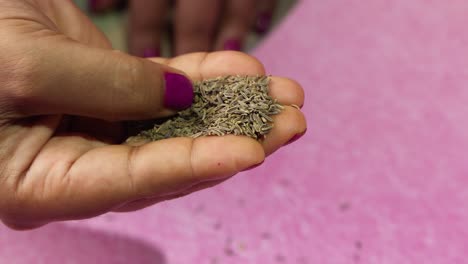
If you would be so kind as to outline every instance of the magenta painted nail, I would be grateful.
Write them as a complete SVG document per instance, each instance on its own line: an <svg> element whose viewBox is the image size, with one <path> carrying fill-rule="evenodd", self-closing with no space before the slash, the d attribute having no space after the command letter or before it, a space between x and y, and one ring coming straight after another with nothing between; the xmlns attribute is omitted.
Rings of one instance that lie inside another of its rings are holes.
<svg viewBox="0 0 468 264"><path fill-rule="evenodd" d="M141 56L145 58L156 57L160 57L160 50L157 48L148 48L143 51L143 56Z"/></svg>
<svg viewBox="0 0 468 264"><path fill-rule="evenodd" d="M260 34L265 34L269 29L271 25L272 19L272 14L268 12L265 12L258 15L255 25L255 31Z"/></svg>
<svg viewBox="0 0 468 264"><path fill-rule="evenodd" d="M165 107L170 109L177 110L182 110L188 108L192 105L194 96L192 82L187 78L183 75L175 73L169 72L164 73L165 83L165 92L164 103Z"/></svg>
<svg viewBox="0 0 468 264"><path fill-rule="evenodd" d="M88 0L88 9L89 11L95 13L93 12L97 12L97 4L98 0Z"/></svg>
<svg viewBox="0 0 468 264"><path fill-rule="evenodd" d="M224 44L224 50L230 50L237 51L241 51L242 47L241 41L237 39L228 39Z"/></svg>
<svg viewBox="0 0 468 264"><path fill-rule="evenodd" d="M285 145L289 145L289 144L293 143L298 140L305 134L307 130L306 129L303 133L297 134L290 139Z"/></svg>

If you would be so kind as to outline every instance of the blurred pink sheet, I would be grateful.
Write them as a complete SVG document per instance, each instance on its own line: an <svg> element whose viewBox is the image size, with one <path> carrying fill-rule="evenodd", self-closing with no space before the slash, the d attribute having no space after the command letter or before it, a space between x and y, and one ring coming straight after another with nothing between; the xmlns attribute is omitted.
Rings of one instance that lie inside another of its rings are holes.
<svg viewBox="0 0 468 264"><path fill-rule="evenodd" d="M130 214L108 214L93 220L62 224L54 224L33 232L19 233L0 228L0 263L151 263L162 264L185 263L390 263L464 263L468 252L468 76L468 2L463 0L375 0L369 1L303 0L253 54L264 62L269 73L291 77L298 80L305 88L307 95L304 111L309 123L308 133L303 139L273 155L262 167L243 174L216 188Z"/></svg>

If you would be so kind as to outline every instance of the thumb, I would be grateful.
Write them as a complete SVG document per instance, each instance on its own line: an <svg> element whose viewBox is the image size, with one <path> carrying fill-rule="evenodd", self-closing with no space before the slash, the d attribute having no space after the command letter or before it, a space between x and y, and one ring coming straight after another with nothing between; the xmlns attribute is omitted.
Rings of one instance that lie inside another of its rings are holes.
<svg viewBox="0 0 468 264"><path fill-rule="evenodd" d="M139 58L115 51L91 47L69 40L60 40L47 45L38 45L34 51L35 65L33 70L29 77L32 81L29 88L22 93L26 100L22 100L22 110L27 112L23 114L66 114L84 116L114 121L123 120L149 119L167 115L174 111L185 109L191 106L193 99L193 89L191 81L181 72L166 66L155 63L149 60Z"/></svg>

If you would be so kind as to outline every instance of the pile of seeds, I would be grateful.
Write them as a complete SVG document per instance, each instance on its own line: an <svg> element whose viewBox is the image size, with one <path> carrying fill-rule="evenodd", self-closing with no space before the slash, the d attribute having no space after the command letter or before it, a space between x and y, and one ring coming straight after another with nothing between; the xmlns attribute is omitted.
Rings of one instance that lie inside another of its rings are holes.
<svg viewBox="0 0 468 264"><path fill-rule="evenodd" d="M244 135L256 139L260 139L266 135L273 127L273 121L272 116L280 113L283 107L268 95L269 77L265 76L248 77L244 76L226 76L207 80L200 81L194 83L194 91L195 93L194 102L191 108L180 112L175 116L160 123L155 124L153 128L140 132L135 138L148 139L152 141L175 137L183 137L220 136L229 134L238 135Z"/></svg>

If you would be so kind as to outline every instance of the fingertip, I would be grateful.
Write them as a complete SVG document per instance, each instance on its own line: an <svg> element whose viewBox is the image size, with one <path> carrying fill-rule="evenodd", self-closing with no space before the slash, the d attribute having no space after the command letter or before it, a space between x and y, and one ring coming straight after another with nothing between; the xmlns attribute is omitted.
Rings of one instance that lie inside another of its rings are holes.
<svg viewBox="0 0 468 264"><path fill-rule="evenodd" d="M194 90L192 82L188 77L182 74L171 72L165 72L164 75L165 85L164 106L169 109L177 110L179 111L188 108L192 105L194 97Z"/></svg>
<svg viewBox="0 0 468 264"><path fill-rule="evenodd" d="M251 138L246 137L242 137L245 141L243 148L246 150L240 150L235 153L238 159L236 167L237 167L237 171L244 171L248 169L258 165L264 162L265 158L265 153L263 148L261 144L257 141Z"/></svg>
<svg viewBox="0 0 468 264"><path fill-rule="evenodd" d="M249 34L254 23L257 10L257 1L243 0L229 0L231 1L226 1L225 12L216 43L216 47L218 50L223 49L231 49L240 50L242 47L242 42Z"/></svg>
<svg viewBox="0 0 468 264"><path fill-rule="evenodd" d="M29 224L24 224L15 222L11 222L4 220L2 220L2 223L9 228L16 231L29 231L43 226L47 224L44 223L40 224L33 223Z"/></svg>
<svg viewBox="0 0 468 264"><path fill-rule="evenodd" d="M287 145L291 140L296 138L300 135L304 135L307 129L307 125L305 117L302 112L295 108L290 106L285 106L284 110L278 115L274 116L274 127L264 140L262 143L263 146L267 155L270 155L283 146Z"/></svg>
<svg viewBox="0 0 468 264"><path fill-rule="evenodd" d="M284 146L291 144L295 142L301 138L306 134L307 130L307 128L304 128L306 129L302 132L295 134Z"/></svg>
<svg viewBox="0 0 468 264"><path fill-rule="evenodd" d="M305 94L304 90L300 84L296 81L288 78L273 76L270 81L269 92L272 97L278 100L278 102L284 105L297 105L300 109L304 106Z"/></svg>
<svg viewBox="0 0 468 264"><path fill-rule="evenodd" d="M240 172L245 170L261 164L264 162L266 156L263 148L261 144L256 140L247 137L243 137L245 140L245 151L241 152L240 151L236 153L239 159L237 167Z"/></svg>

